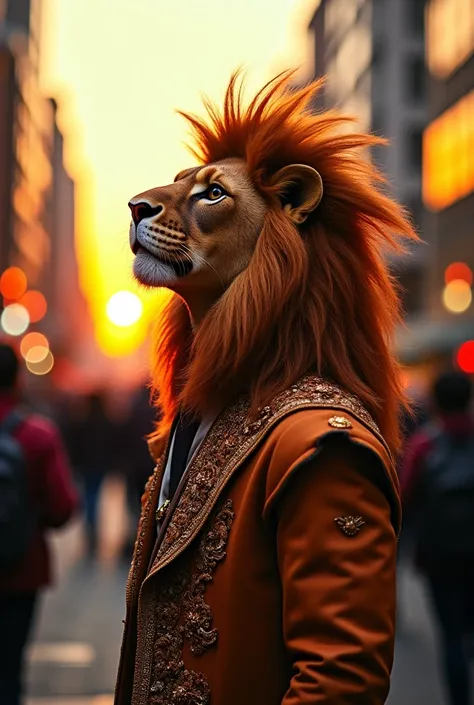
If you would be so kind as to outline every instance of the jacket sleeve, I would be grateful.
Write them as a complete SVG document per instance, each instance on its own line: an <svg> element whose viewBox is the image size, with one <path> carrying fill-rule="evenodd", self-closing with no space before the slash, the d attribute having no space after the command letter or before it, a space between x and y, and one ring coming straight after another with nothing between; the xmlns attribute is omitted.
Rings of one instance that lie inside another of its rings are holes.
<svg viewBox="0 0 474 705"><path fill-rule="evenodd" d="M67 523L79 506L78 496L73 481L70 466L58 431L54 425L44 422L42 450L40 460L42 468L42 496L40 521L43 526L49 528L58 528Z"/></svg>
<svg viewBox="0 0 474 705"><path fill-rule="evenodd" d="M312 452L294 464L274 505L272 513L276 526L278 559L282 584L284 640L293 666L293 677L281 705L323 704L328 705L383 705L388 694L394 644L395 600L396 534L391 522L391 508L383 490L373 480L380 472L378 456L347 442L342 447L336 442L325 445L320 452ZM348 536L334 519L348 516L360 517L364 523L356 535Z"/></svg>

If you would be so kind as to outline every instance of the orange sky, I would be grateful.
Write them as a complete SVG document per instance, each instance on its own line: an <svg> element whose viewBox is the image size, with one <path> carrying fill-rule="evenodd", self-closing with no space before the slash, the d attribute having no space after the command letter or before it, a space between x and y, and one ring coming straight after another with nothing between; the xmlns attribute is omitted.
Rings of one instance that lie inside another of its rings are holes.
<svg viewBox="0 0 474 705"><path fill-rule="evenodd" d="M131 278L131 259L127 239L129 216L127 203L131 196L152 186L170 182L178 171L193 163L183 145L186 135L185 123L173 112L176 107L199 112L201 92L220 100L232 70L242 64L248 71L248 85L251 92L280 69L304 64L308 56L308 44L305 28L316 2L312 0L225 0L221 3L188 0L46 0L44 15L44 59L42 69L43 84L47 92L64 98L59 120L68 133L68 164L81 183L78 193L78 250L82 281L93 310L99 342L104 350L112 354L129 352L142 340L145 333L144 321L127 331L120 331L106 321L105 304L109 296L119 289L137 290Z"/></svg>

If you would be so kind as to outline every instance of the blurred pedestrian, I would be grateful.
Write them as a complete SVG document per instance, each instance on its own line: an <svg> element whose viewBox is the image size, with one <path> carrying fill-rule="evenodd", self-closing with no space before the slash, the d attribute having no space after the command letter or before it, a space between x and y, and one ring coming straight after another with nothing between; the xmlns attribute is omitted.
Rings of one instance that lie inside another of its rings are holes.
<svg viewBox="0 0 474 705"><path fill-rule="evenodd" d="M407 390L408 396L410 400L410 410L402 409L400 425L403 441L402 447L406 447L410 444L410 440L415 433L428 422L428 412L426 406L426 400L419 391L412 388ZM398 550L398 565L402 564L411 559L413 541L412 518L408 510L404 515L403 527L399 537ZM402 611L401 609L403 605L402 600L398 599L397 620L400 628L401 622ZM401 474L405 458L400 454L397 464L397 473Z"/></svg>
<svg viewBox="0 0 474 705"><path fill-rule="evenodd" d="M117 449L119 445L120 433L118 426L111 418L107 411L105 396L102 391L96 391L81 399L70 408L70 412L63 421L62 426L65 439L74 469L79 477L82 484L86 529L87 549L90 557L96 554L98 543L98 510L101 491L105 477L115 468Z"/></svg>
<svg viewBox="0 0 474 705"><path fill-rule="evenodd" d="M414 435L409 443L401 474L402 498L409 514L413 517L417 565L426 579L435 618L439 628L445 676L451 705L470 705L469 666L466 645L474 624L474 426L470 411L472 389L469 377L461 372L451 372L442 375L436 380L433 390L433 418Z"/></svg>
<svg viewBox="0 0 474 705"><path fill-rule="evenodd" d="M30 634L39 592L51 582L50 561L45 535L47 529L60 527L67 523L77 506L77 496L73 486L71 474L58 431L52 422L40 416L31 415L19 408L19 361L12 347L1 343L0 351L0 606L0 705L20 705L22 689L23 655Z"/></svg>
<svg viewBox="0 0 474 705"><path fill-rule="evenodd" d="M124 547L124 555L127 559L131 557L141 508L141 498L144 492L146 483L153 471L154 463L147 446L147 438L154 430L156 423L156 412L150 401L150 392L146 385L142 385L135 393L132 400L130 410L123 422L123 428L120 441L121 445L122 466L125 478L127 493L127 504L130 520L130 531Z"/></svg>

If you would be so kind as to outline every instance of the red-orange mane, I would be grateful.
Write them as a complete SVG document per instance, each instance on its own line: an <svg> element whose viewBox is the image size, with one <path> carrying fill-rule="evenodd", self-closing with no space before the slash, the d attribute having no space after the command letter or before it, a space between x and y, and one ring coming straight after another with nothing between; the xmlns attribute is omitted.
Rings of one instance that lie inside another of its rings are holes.
<svg viewBox="0 0 474 705"><path fill-rule="evenodd" d="M237 393L249 393L254 411L311 369L360 397L379 425L389 445L396 450L399 442L398 417L404 397L397 363L390 351L392 334L399 317L398 296L380 251L400 250L399 236L417 238L401 207L382 192L384 178L360 151L383 142L377 137L337 129L352 120L333 111L316 114L309 108L320 82L294 91L289 89L290 72L276 78L261 90L247 108L243 107L241 86L234 75L227 90L223 113L206 100L208 121L184 113L192 127L196 143L194 154L204 164L232 157L245 159L252 182L270 205L250 265L231 285L203 319L194 335L184 303L174 295L159 327L153 383L158 392L164 415L159 432L167 430L179 402L199 413L233 399ZM296 228L281 208L275 188L269 185L273 173L285 165L297 163L310 165L321 173L324 191L321 203L306 222Z"/></svg>

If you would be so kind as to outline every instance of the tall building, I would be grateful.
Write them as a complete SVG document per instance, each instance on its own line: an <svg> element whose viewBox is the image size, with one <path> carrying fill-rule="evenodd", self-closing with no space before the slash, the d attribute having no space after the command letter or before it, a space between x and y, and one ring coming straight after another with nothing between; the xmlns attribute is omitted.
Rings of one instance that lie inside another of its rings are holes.
<svg viewBox="0 0 474 705"><path fill-rule="evenodd" d="M72 386L75 370L93 366L97 356L90 316L85 299L80 290L75 245L75 184L64 165L64 138L58 126L56 102L42 95L39 84L40 34L41 6L39 0L0 0L0 160L0 273L12 266L20 268L26 276L29 291L37 289L46 301L47 312L39 321L33 318L28 331L35 330L46 335L55 359L54 369L46 384L57 382L61 376ZM10 302L0 299L0 308Z"/></svg>
<svg viewBox="0 0 474 705"><path fill-rule="evenodd" d="M474 6L472 0L431 0L427 7L427 61L429 72L428 100L429 122L424 134L423 195L426 208L426 227L432 243L430 274L428 282L430 316L438 346L449 353L469 338L474 339L474 304L472 300L472 281L474 270L474 25ZM471 366L474 373L474 351Z"/></svg>
<svg viewBox="0 0 474 705"><path fill-rule="evenodd" d="M372 52L372 2L368 0L354 0L350 2L343 0L320 0L311 21L310 26L314 41L314 66L316 78L325 77L326 81L323 92L319 96L317 107L328 108L336 106L343 111L357 116L361 129L369 129L371 124L371 97L370 93Z"/></svg>
<svg viewBox="0 0 474 705"><path fill-rule="evenodd" d="M47 210L48 194L52 181L52 168L50 156L52 141L52 111L49 103L40 93L38 74L40 5L33 0L4 0L0 5L0 103L2 107L0 120L0 271L13 264L20 267L26 274L31 287L41 286L42 276L49 254L48 217Z"/></svg>
<svg viewBox="0 0 474 705"><path fill-rule="evenodd" d="M76 227L75 184L65 166L64 157L64 137L59 127L57 118L58 106L54 99L50 99L53 117L53 134L51 160L52 168L52 183L49 197L50 252L45 272L44 292L48 301L51 314L45 319L45 331L55 351L56 359L64 367L66 362L71 373L71 365L81 366L86 360L90 362L97 354L94 339L92 323L87 303L80 287L75 238Z"/></svg>
<svg viewBox="0 0 474 705"><path fill-rule="evenodd" d="M56 101L51 98L50 102L53 113L53 133L51 157L52 171L52 180L49 204L50 252L46 268L47 272L47 279L44 292L54 313L54 325L50 322L50 335L61 341L71 324L71 314L67 311L75 311L79 290L77 264L75 253L75 185L64 164L64 137L58 125L57 116L58 107Z"/></svg>
<svg viewBox="0 0 474 705"><path fill-rule="evenodd" d="M375 148L372 156L388 178L392 192L408 209L419 230L423 221L421 190L422 135L426 119L424 46L424 0L320 0L310 24L314 42L315 77L326 77L325 87L316 107L336 107L357 117L361 129L371 131L390 140L390 148ZM409 316L417 315L422 307L424 292L422 286L425 255L424 247L414 246L407 257L393 259L391 264L404 290L404 309Z"/></svg>

